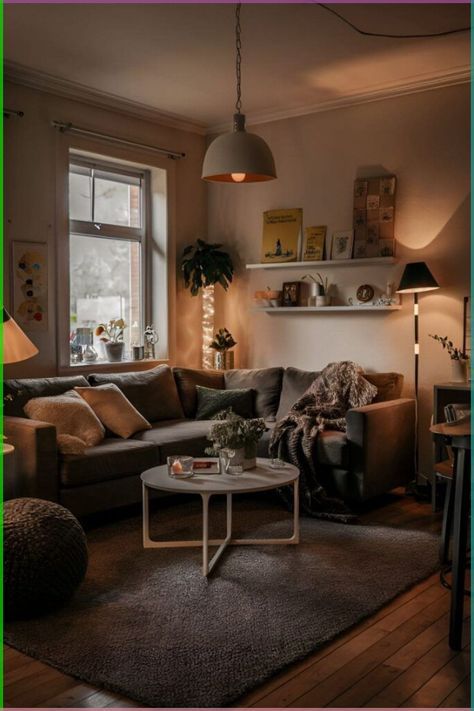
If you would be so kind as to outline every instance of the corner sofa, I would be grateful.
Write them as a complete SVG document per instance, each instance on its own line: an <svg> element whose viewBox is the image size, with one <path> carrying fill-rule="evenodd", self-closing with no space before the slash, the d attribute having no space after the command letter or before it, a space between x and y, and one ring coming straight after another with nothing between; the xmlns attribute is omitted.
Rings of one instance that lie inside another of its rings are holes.
<svg viewBox="0 0 474 711"><path fill-rule="evenodd" d="M269 429L259 443L259 456L267 456L272 427L277 420L284 416L317 376L317 372L277 367L252 370L209 371L159 366L150 370L130 373L100 373L83 376L14 380L4 382L4 434L16 449L16 474L22 496L31 496L57 501L79 516L139 502L141 498L140 473L146 469L166 462L166 457L171 454L203 455L212 421L195 419L197 404L196 385L220 389L251 388L255 391L255 416L264 417ZM414 473L415 421L415 400L400 398L404 376L395 373L365 375L379 390L372 404L347 412L347 432L324 431L318 439L317 456L325 485L333 494L353 503L362 502L411 481ZM89 448L84 455L60 455L57 448L55 427L50 424L25 418L23 408L30 398L59 395L75 387L95 386L114 382L138 410L152 425L152 429L137 433L127 440L108 435L98 446Z"/></svg>

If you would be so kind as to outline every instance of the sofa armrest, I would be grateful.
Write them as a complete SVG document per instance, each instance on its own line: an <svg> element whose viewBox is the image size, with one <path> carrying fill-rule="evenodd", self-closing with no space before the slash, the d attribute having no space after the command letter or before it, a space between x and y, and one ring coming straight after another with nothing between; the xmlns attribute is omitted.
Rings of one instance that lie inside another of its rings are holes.
<svg viewBox="0 0 474 711"><path fill-rule="evenodd" d="M349 410L346 416L347 426L347 438L350 446L351 468L363 476L363 498L367 499L409 482L414 478L415 470L416 400L401 398Z"/></svg>
<svg viewBox="0 0 474 711"><path fill-rule="evenodd" d="M59 496L58 459L56 437L56 428L48 423L20 417L6 416L4 420L4 434L8 440L15 448L15 477L19 484L18 489L22 496L34 497L57 501Z"/></svg>

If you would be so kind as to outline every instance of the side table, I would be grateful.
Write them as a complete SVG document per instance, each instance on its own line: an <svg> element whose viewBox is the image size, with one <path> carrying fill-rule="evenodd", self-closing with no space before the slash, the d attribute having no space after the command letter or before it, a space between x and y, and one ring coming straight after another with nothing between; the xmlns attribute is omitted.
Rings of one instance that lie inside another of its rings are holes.
<svg viewBox="0 0 474 711"><path fill-rule="evenodd" d="M444 411L444 407L449 404L456 403L470 403L471 393L470 382L454 381L434 385L433 396L433 424L436 425L446 421ZM436 463L443 462L446 458L446 452L444 444L441 437L434 437L434 451L435 471L436 469ZM438 510L437 497L437 474L434 470L431 479L431 487L432 507L433 511Z"/></svg>
<svg viewBox="0 0 474 711"><path fill-rule="evenodd" d="M455 452L455 461L453 485L454 489L453 532L452 574L451 606L450 612L449 644L452 649L460 650L462 645L462 625L463 621L465 574L466 570L470 485L470 422L450 425L442 424L433 425L429 430L435 435L441 435L449 440L451 445Z"/></svg>

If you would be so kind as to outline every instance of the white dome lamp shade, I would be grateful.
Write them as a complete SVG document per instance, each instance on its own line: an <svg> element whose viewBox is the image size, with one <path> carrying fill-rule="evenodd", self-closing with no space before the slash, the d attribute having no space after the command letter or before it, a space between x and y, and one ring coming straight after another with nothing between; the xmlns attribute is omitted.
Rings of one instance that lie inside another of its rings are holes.
<svg viewBox="0 0 474 711"><path fill-rule="evenodd" d="M3 310L3 361L5 364L19 362L30 358L38 354L38 349L26 335L4 307Z"/></svg>
<svg viewBox="0 0 474 711"><path fill-rule="evenodd" d="M236 5L236 65L237 93L236 110L233 123L233 132L224 134L215 139L208 148L203 163L202 178L207 181L216 182L244 183L268 181L277 178L272 152L266 143L261 137L251 133L247 133L245 129L245 115L241 113L241 66L240 15L241 3Z"/></svg>

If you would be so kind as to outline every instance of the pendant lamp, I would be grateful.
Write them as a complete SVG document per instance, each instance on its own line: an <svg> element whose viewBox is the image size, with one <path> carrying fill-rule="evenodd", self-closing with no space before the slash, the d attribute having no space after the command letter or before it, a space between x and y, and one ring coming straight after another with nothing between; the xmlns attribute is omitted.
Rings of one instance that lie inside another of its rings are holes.
<svg viewBox="0 0 474 711"><path fill-rule="evenodd" d="M267 144L261 137L251 133L247 133L245 129L245 115L241 113L241 32L240 19L241 3L237 3L236 8L236 77L237 89L236 112L233 118L233 132L224 134L215 139L210 145L206 153L203 164L202 177L206 181L239 183L268 181L277 178L273 156Z"/></svg>

